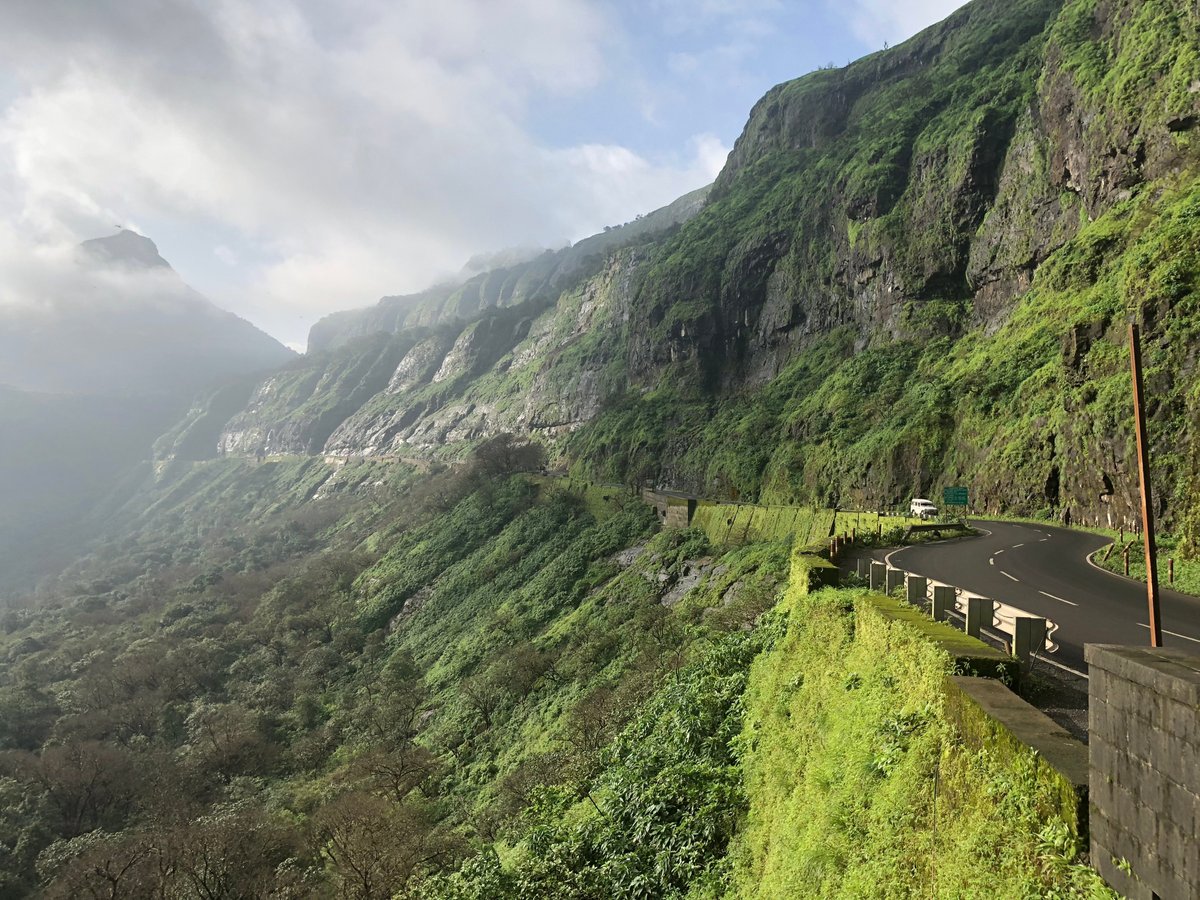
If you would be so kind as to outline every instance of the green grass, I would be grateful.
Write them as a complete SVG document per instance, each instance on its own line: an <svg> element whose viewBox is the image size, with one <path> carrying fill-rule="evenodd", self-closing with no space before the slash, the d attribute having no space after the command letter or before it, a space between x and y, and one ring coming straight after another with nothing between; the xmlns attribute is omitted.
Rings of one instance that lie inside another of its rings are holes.
<svg viewBox="0 0 1200 900"><path fill-rule="evenodd" d="M961 744L945 710L945 678L953 666L950 656L905 624L881 616L854 591L801 592L793 586L779 609L787 621L786 633L754 661L747 688L742 761L748 805L747 821L734 843L732 895L745 898L836 897L1112 897L1097 874L1079 863L1080 844L1060 810L1061 792L1040 773L1033 750L1002 754Z"/></svg>
<svg viewBox="0 0 1200 900"><path fill-rule="evenodd" d="M1169 535L1157 537L1157 565L1160 586L1195 595L1200 596L1200 559L1183 557L1178 538ZM1125 574L1122 547L1129 547L1129 576L1145 583L1147 577L1145 564L1146 556L1143 542L1138 536L1128 535L1125 544L1119 544L1106 559L1103 551L1093 557L1097 564L1117 574ZM1174 563L1174 582L1170 581L1169 576L1172 559Z"/></svg>

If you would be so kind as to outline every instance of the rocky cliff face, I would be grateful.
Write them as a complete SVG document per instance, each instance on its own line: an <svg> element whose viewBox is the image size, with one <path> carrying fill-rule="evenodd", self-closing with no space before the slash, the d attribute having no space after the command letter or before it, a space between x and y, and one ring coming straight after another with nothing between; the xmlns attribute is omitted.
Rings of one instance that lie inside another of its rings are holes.
<svg viewBox="0 0 1200 900"><path fill-rule="evenodd" d="M992 509L1074 510L1076 517L1125 518L1135 495L1123 391L1123 323L1131 308L1148 327L1160 442L1174 430L1193 446L1194 310L1200 271L1194 198L1200 166L1200 19L1186 0L1148 4L1125 0L974 0L944 22L894 49L778 86L760 100L702 209L629 240L605 235L604 256L581 245L410 298L388 298L369 311L333 317L314 328L312 344L334 349L287 372L293 400L266 402L274 387L228 427L222 445L236 453L270 433L280 449L303 452L452 455L479 437L510 429L542 435L564 455L606 478L644 478L711 494L829 502L887 502L961 481ZM358 392L320 448L314 439L327 429L289 431L279 423L305 415L327 368L379 350L353 338L372 330L389 332L393 354ZM1160 457L1167 516L1198 506L1192 450L1165 448Z"/></svg>
<svg viewBox="0 0 1200 900"><path fill-rule="evenodd" d="M309 350L329 350L357 337L379 332L393 333L406 328L432 326L457 319L468 319L484 311L530 303L548 303L579 280L593 274L603 263L608 254L623 246L652 239L698 214L711 188L706 186L681 197L672 204L582 240L567 249L520 255L527 257L512 264L493 267L470 276L465 282L440 285L418 294L383 298L371 308L335 313L314 324L309 337ZM477 269L483 261L476 259L468 263L465 272ZM508 254L496 254L492 256L502 262Z"/></svg>

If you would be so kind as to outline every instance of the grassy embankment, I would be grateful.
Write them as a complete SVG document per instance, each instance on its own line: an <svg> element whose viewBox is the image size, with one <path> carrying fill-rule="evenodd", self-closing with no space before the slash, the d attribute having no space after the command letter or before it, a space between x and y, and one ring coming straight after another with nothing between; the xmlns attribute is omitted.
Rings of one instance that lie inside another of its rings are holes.
<svg viewBox="0 0 1200 900"><path fill-rule="evenodd" d="M744 826L733 844L733 895L741 897L876 897L880 896L1111 897L1096 873L1079 863L1080 844L1057 782L1039 766L1035 752L1000 743L971 747L949 713L945 678L953 669L952 657L910 625L888 620L862 591L805 591L806 578L794 579L775 613L785 621L780 638L752 665L744 702L741 760L748 810Z"/></svg>
<svg viewBox="0 0 1200 900"><path fill-rule="evenodd" d="M1200 596L1200 558L1185 558L1181 554L1180 540L1172 535L1163 535L1157 539L1157 561L1160 586ZM1128 546L1129 556L1129 576L1143 582L1146 580L1146 557L1142 540L1138 535L1127 535L1125 543L1116 545L1107 557L1103 551L1093 557L1094 561L1104 568L1118 574L1124 574L1124 561L1122 549ZM1174 582L1169 582L1170 560L1174 560Z"/></svg>
<svg viewBox="0 0 1200 900"><path fill-rule="evenodd" d="M818 558L794 551L786 595L751 631L715 636L658 690L601 756L602 766L585 785L543 787L523 816L524 831L511 842L485 849L456 873L427 882L422 897L439 900L469 898L634 896L721 897L1029 896L1112 897L1094 872L1080 863L1077 824L1062 785L1031 751L1003 741L968 744L948 708L946 681L955 660L927 635L941 626L895 621L863 590L811 590Z"/></svg>

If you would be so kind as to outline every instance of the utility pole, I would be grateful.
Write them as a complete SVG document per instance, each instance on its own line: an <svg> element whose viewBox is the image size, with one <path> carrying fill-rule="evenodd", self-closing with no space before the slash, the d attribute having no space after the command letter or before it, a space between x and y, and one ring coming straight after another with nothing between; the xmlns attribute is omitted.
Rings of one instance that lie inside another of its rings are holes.
<svg viewBox="0 0 1200 900"><path fill-rule="evenodd" d="M1150 643L1151 647L1162 647L1162 633L1156 551L1152 512L1152 499L1149 460L1149 449L1146 431L1146 423L1139 326L1131 321L1129 328L1132 380L1137 444L1144 545L1146 565L1148 608L1149 612Z"/></svg>

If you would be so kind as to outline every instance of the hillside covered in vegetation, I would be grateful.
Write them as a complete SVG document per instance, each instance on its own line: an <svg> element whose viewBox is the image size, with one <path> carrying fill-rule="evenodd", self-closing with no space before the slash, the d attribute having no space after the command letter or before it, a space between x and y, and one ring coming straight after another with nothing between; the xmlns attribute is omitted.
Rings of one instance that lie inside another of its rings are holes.
<svg viewBox="0 0 1200 900"><path fill-rule="evenodd" d="M117 513L113 541L0 618L0 897L148 897L554 898L772 896L866 896L882 880L903 897L934 883L945 898L987 889L991 897L1108 896L1095 874L1079 863L1079 836L1028 752L1013 757L963 745L940 691L952 657L862 603L863 590L811 590L809 558L783 541L714 548L699 529L656 533L653 510L624 492L507 472L507 464L537 462L493 443L466 468L423 476L400 464L354 463L335 469L320 461L205 464L138 497ZM837 705L836 724L820 710Z"/></svg>
<svg viewBox="0 0 1200 900"><path fill-rule="evenodd" d="M653 482L710 496L821 503L886 502L961 482L990 510L1062 512L1116 523L1131 517L1135 499L1124 327L1132 315L1145 329L1152 430L1163 515L1173 526L1194 533L1197 475L1194 332L1197 273L1197 128L1200 123L1200 27L1189 2L977 0L901 46L776 87L760 101L702 209L569 267L570 275L522 288L529 264L477 278L474 301L437 299L435 318L364 312L352 327L381 333L327 346L259 384L240 411L202 417L204 451L456 457L480 438L506 431L537 436L562 460L602 480Z"/></svg>

